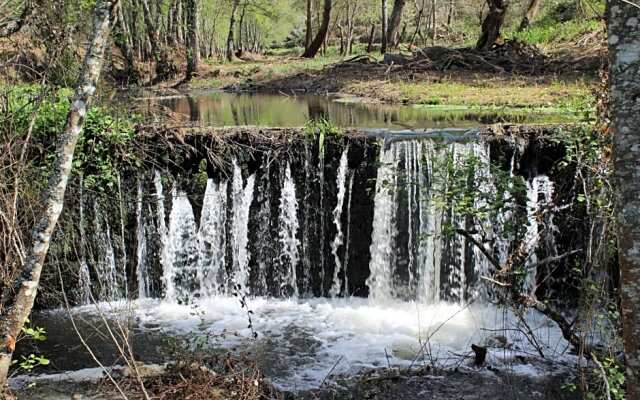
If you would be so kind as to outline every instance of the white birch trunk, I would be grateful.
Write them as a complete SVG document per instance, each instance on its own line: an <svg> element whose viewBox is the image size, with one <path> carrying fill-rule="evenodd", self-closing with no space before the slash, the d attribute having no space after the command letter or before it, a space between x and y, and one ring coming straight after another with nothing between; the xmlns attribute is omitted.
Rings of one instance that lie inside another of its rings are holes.
<svg viewBox="0 0 640 400"><path fill-rule="evenodd" d="M5 386L16 340L32 308L39 284L42 268L49 248L50 240L63 206L65 193L71 169L75 149L78 138L81 133L88 106L95 92L103 64L104 53L108 43L111 17L118 0L97 0L93 25L93 35L68 115L64 132L61 134L56 152L57 157L48 184L43 193L42 200L45 207L44 214L32 231L32 244L21 272L13 287L14 292L0 317L0 331L2 338L0 345L0 386Z"/></svg>
<svg viewBox="0 0 640 400"><path fill-rule="evenodd" d="M614 149L613 154L615 175L616 201L616 209L618 228L618 251L621 276L621 299L624 347L625 347L627 400L640 400L640 394L640 6L624 0L608 0L608 40L610 53L611 107Z"/></svg>

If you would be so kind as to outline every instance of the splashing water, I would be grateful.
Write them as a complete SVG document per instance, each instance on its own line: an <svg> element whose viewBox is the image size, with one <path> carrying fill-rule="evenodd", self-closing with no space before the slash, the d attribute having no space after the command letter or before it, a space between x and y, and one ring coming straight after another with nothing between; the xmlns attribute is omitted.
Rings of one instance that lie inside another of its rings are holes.
<svg viewBox="0 0 640 400"><path fill-rule="evenodd" d="M197 292L198 260L199 252L195 219L191 205L187 196L184 192L178 190L175 186L172 190L172 206L169 219L169 226L167 238L167 262L165 266L164 277L166 288L165 298L172 301L189 302L190 295Z"/></svg>

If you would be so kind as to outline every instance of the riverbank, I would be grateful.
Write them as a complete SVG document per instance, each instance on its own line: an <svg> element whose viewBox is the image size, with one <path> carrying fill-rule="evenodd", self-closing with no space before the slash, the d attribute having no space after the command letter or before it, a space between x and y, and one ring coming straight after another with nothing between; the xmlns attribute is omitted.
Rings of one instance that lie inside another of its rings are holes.
<svg viewBox="0 0 640 400"><path fill-rule="evenodd" d="M411 370L388 369L384 368L371 370L342 380L328 380L319 388L300 392L280 391L269 384L253 366L233 364L240 370L220 373L210 368L194 364L190 367L168 367L156 365L138 365L140 378L125 369L112 372L118 388L96 368L75 373L39 377L28 386L14 380L13 392L7 398L39 400L65 400L70 399L98 400L118 397L121 389L129 399L145 399L139 384L141 379L149 396L164 400L199 399L214 400L219 399L272 400L349 400L356 399L389 400L395 399L412 400L432 399L447 400L468 400L483 399L506 400L514 399L527 400L578 400L581 394L575 388L576 376L566 370L551 372L547 375L535 375L515 372L515 368L502 370L490 366L435 370L428 368L415 368ZM520 367L534 368L530 365L521 364Z"/></svg>
<svg viewBox="0 0 640 400"><path fill-rule="evenodd" d="M242 61L202 68L201 75L184 88L187 89L217 88L232 92L250 92L282 94L287 96L307 94L339 94L359 97L361 101L396 104L413 104L449 106L502 107L533 108L545 107L574 110L587 108L593 101L592 92L597 83L596 72L590 74L560 73L545 73L530 75L467 70L449 70L445 71L419 70L384 64L375 58L365 62L346 62L337 58L323 58L308 60L295 57L266 57L260 60Z"/></svg>

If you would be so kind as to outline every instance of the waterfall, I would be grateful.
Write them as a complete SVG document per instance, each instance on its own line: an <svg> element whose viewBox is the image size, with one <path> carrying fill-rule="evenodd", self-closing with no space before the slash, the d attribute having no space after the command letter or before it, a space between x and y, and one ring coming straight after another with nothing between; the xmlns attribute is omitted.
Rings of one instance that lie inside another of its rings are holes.
<svg viewBox="0 0 640 400"><path fill-rule="evenodd" d="M97 262L100 279L101 290L100 291L100 300L105 301L111 301L119 299L118 278L115 255L112 242L111 231L108 221L104 219L104 227L102 222L103 218L96 203L94 208L95 216L94 225L99 237L97 257Z"/></svg>
<svg viewBox="0 0 640 400"><path fill-rule="evenodd" d="M81 176L80 180L79 191L79 223L80 245L80 255L78 275L79 299L80 304L89 304L91 301L91 281L89 268L86 261L85 248L86 245L85 240L85 229L84 206L83 184L83 180Z"/></svg>
<svg viewBox="0 0 640 400"><path fill-rule="evenodd" d="M164 279L166 287L165 298L171 301L187 302L191 294L198 291L197 282L198 258L199 254L195 219L191 205L185 193L177 189L175 184L172 190L172 205L169 220L169 226L167 238L167 257L164 270Z"/></svg>
<svg viewBox="0 0 640 400"><path fill-rule="evenodd" d="M539 248L541 229L541 224L544 224L544 219L539 218L546 208L551 205L554 191L554 186L548 176L541 175L535 177L531 182L527 182L527 229L524 240L524 245L527 256L525 267L526 276L523 289L525 293L534 296L537 285L537 266L538 258L536 252ZM541 230L545 230L544 225Z"/></svg>
<svg viewBox="0 0 640 400"><path fill-rule="evenodd" d="M489 146L485 143L472 144L473 154L475 161L474 176L476 196L474 200L474 208L478 213L477 220L478 226L475 227L478 233L472 234L475 240L481 243L483 240L493 241L493 228L494 222L491 214L487 211L493 201L495 201L496 190L492 180L490 169L490 163ZM474 277L475 281L470 291L470 297L473 299L487 299L489 296L487 286L482 278L490 276L491 266L489 261L478 246L471 244L473 248L472 252L475 275ZM486 233L485 237L482 236L481 232Z"/></svg>
<svg viewBox="0 0 640 400"><path fill-rule="evenodd" d="M273 279L267 280L273 273L273 263L275 251L272 241L272 232L273 226L272 219L271 182L269 157L265 157L262 162L261 169L262 174L256 196L256 200L260 207L258 211L257 218L256 233L255 231L256 243L255 247L256 251L254 258L257 270L253 271L255 285L253 293L257 295L263 295L275 294L279 292L279 288L273 288L269 286Z"/></svg>
<svg viewBox="0 0 640 400"><path fill-rule="evenodd" d="M420 186L418 212L419 216L418 241L418 286L416 298L421 302L430 303L438 301L440 297L440 271L442 247L442 234L441 230L443 209L437 205L436 198L439 192L443 190L443 178L435 173L433 165L435 160L438 155L435 150L431 141L423 144L419 142L416 155L418 166L418 178L417 182Z"/></svg>
<svg viewBox="0 0 640 400"><path fill-rule="evenodd" d="M224 288L224 283L226 259L226 232L227 210L227 182L215 183L212 179L208 179L203 201L198 239L200 254L200 265L198 269L198 279L200 283L201 296L210 296L222 293L220 288Z"/></svg>
<svg viewBox="0 0 640 400"><path fill-rule="evenodd" d="M235 289L248 290L247 286L249 275L248 265L249 261L248 242L248 227L250 207L253 200L253 196L255 180L255 175L251 175L247 180L245 186L242 176L242 172L236 160L233 160L233 180L232 184L233 198L233 216L232 227L233 249L233 282Z"/></svg>
<svg viewBox="0 0 640 400"><path fill-rule="evenodd" d="M164 190L160 173L157 169L154 173L154 185L156 197L156 228L158 237L159 251L159 262L163 269L163 280L165 291L165 298L167 291L171 290L172 296L174 292L172 278L169 283L166 278L168 269L171 268L168 261L168 243L167 239L168 233L166 224L165 203Z"/></svg>
<svg viewBox="0 0 640 400"><path fill-rule="evenodd" d="M336 207L333 211L333 221L336 227L336 235L332 243L331 249L334 257L334 273L332 286L330 290L330 296L333 297L339 296L341 291L341 282L339 278L339 274L342 266L338 252L340 247L343 245L343 236L341 220L346 190L346 178L348 170L348 147L343 150L338 169L336 187L338 188L337 201Z"/></svg>
<svg viewBox="0 0 640 400"><path fill-rule="evenodd" d="M344 268L344 295L346 296L350 295L349 288L349 256L351 233L351 209L353 194L353 188L355 176L355 170L351 174L349 181L348 197L347 208L347 216L346 237L344 263L343 270Z"/></svg>
<svg viewBox="0 0 640 400"><path fill-rule="evenodd" d="M319 202L320 226L319 248L320 254L320 296L325 294L324 286L325 288L325 233L326 229L325 224L324 196L325 178L325 136L321 132L319 140L319 161L318 165L319 181L319 185L320 189L319 194L320 199Z"/></svg>
<svg viewBox="0 0 640 400"><path fill-rule="evenodd" d="M296 197L295 184L292 178L290 164L287 163L284 182L282 188L279 209L279 238L282 249L280 259L284 269L281 273L283 274L280 284L280 295L298 297L299 293L296 274L296 269L298 262L298 251L299 241L297 238L297 233L299 226L297 215L298 206Z"/></svg>
<svg viewBox="0 0 640 400"><path fill-rule="evenodd" d="M137 263L136 267L138 283L138 298L143 299L150 296L150 279L146 261L147 251L147 243L145 229L143 210L143 190L142 181L139 181L137 191L136 214L136 234L137 246L136 253Z"/></svg>
<svg viewBox="0 0 640 400"><path fill-rule="evenodd" d="M128 281L126 272L127 264L127 252L125 234L125 208L123 198L121 180L119 172L116 176L117 178L119 213L120 230L119 235L120 242L119 245L121 253L120 261L121 269L119 276L119 280L124 293L124 298L128 298L129 294Z"/></svg>
<svg viewBox="0 0 640 400"><path fill-rule="evenodd" d="M375 301L383 301L392 297L392 274L395 263L396 207L397 175L396 147L393 143L387 151L383 143L380 150L379 163L376 181L376 189L374 203L374 212L373 229L370 250L371 258L369 266L370 275L366 282L370 292L369 297Z"/></svg>

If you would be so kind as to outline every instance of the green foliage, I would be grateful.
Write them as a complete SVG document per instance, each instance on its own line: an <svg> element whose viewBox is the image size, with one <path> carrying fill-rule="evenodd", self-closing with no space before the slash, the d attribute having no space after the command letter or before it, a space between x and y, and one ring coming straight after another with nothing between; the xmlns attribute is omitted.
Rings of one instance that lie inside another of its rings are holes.
<svg viewBox="0 0 640 400"><path fill-rule="evenodd" d="M330 121L324 118L314 119L308 121L304 129L305 134L313 136L317 135L322 137L329 136L339 136L343 134L342 130Z"/></svg>
<svg viewBox="0 0 640 400"><path fill-rule="evenodd" d="M45 366L50 364L50 360L45 357L40 355L31 354L28 356L21 356L19 360L12 360L12 366L18 370L29 373L39 366ZM30 321L27 320L21 331L21 335L18 339L18 341L24 340L45 341L46 339L46 332L44 328L40 327L33 327L29 326Z"/></svg>
<svg viewBox="0 0 640 400"><path fill-rule="evenodd" d="M601 29L603 24L600 21L592 19L577 19L564 22L553 21L549 18L547 18L520 32L514 32L509 35L515 39L531 45L546 45L564 42L571 42L581 35Z"/></svg>
<svg viewBox="0 0 640 400"><path fill-rule="evenodd" d="M73 164L73 173L84 175L84 182L88 187L101 191L109 190L116 184L118 168L127 165L135 165L139 162L135 157L131 147L134 136L133 121L116 118L106 107L92 107L87 114L82 134L78 142ZM10 121L0 121L4 123L10 123L13 134L19 137L26 135L31 120L35 114L33 129L33 139L42 149L40 156L36 155L35 166L39 169L41 178L45 181L51 170L51 164L55 158L54 152L50 151L54 145L59 134L63 131L70 104L69 96L73 92L69 89L55 89L33 85L18 85L6 88L8 115L12 116Z"/></svg>

